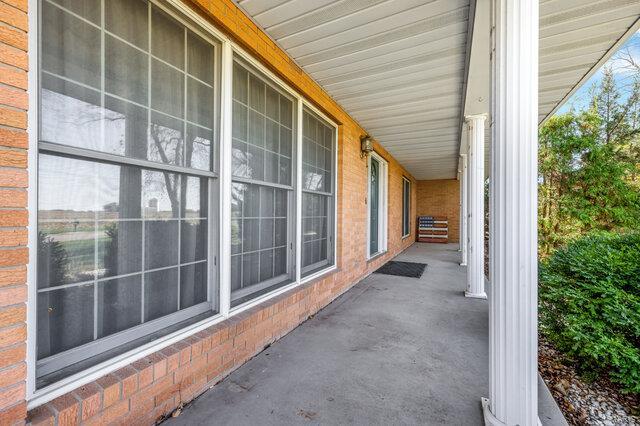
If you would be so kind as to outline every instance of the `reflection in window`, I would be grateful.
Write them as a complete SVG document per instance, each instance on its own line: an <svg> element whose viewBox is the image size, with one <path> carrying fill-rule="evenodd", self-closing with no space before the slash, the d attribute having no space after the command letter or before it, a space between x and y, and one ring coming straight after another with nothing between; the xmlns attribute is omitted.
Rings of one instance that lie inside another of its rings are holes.
<svg viewBox="0 0 640 426"><path fill-rule="evenodd" d="M81 339L91 341L133 326L206 301L208 198L208 178L142 169L130 166L106 164L42 154L39 159L40 187L38 205L38 286L41 302L48 305L47 310L39 309L39 339L49 339L47 330L71 328L71 316L58 311L73 308L69 301L87 297L88 288L95 288L98 310L82 319L83 323L91 323L92 336ZM48 345L39 346L39 357L45 357L70 348L64 345ZM109 317L108 313L118 313L117 319ZM133 312L138 312L138 317L133 319ZM180 271L188 274L183 278Z"/></svg>
<svg viewBox="0 0 640 426"><path fill-rule="evenodd" d="M231 259L231 292L232 306L241 303L291 281L293 269L288 259L292 254L292 239L290 229L293 223L291 209L293 194L292 178L293 102L289 97L281 93L255 70L235 60L233 75L233 122L232 173L234 181L232 186Z"/></svg>
<svg viewBox="0 0 640 426"><path fill-rule="evenodd" d="M100 37L101 29L86 19L69 13L55 1L43 1L41 121L40 138L45 141L156 162L208 170L212 168L215 113L214 78L215 47L194 33L165 13L141 0L105 2L106 24L104 42ZM152 7L152 49L150 53L146 33L139 31L149 25L146 9ZM101 82L101 67L104 67L104 87ZM102 42L105 56L100 55Z"/></svg>
<svg viewBox="0 0 640 426"><path fill-rule="evenodd" d="M142 338L157 337L165 327L217 311L216 290L211 285L208 238L211 227L209 215L210 190L215 182L214 167L216 108L216 44L206 40L167 13L145 0L41 0L40 50L44 53L40 64L40 152L38 157L37 370L38 386L48 380L46 376L107 350L119 350L117 346Z"/></svg>
<svg viewBox="0 0 640 426"><path fill-rule="evenodd" d="M302 169L303 173L302 217L302 272L304 276L333 264L333 233L334 209L333 182L334 128L318 116L304 108L303 115Z"/></svg>

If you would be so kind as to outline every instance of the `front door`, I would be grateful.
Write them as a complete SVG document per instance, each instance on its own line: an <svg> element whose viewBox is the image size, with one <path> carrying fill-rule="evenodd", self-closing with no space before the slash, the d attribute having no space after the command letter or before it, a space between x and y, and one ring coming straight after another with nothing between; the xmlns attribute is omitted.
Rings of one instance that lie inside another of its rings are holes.
<svg viewBox="0 0 640 426"><path fill-rule="evenodd" d="M370 188L369 201L370 209L370 233L369 231L370 239L370 256L378 252L378 243L379 235L378 237L379 221L379 205L380 181L379 174L380 164L375 158L371 158L370 175Z"/></svg>

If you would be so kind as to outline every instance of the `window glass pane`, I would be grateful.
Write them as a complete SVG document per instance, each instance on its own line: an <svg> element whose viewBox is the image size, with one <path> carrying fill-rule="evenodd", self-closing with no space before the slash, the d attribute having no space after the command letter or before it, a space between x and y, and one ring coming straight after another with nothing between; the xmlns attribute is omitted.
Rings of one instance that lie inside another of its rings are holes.
<svg viewBox="0 0 640 426"><path fill-rule="evenodd" d="M149 148L147 143L148 125L148 110L132 103L105 96L105 139L99 150L107 152L122 155L131 158L147 159L154 160L149 154ZM95 141L99 141L98 137Z"/></svg>
<svg viewBox="0 0 640 426"><path fill-rule="evenodd" d="M41 83L42 87L40 108L41 116L41 125L40 132L42 140L61 144L98 150L102 149L101 140L102 109L100 105L100 92L43 73Z"/></svg>
<svg viewBox="0 0 640 426"><path fill-rule="evenodd" d="M100 6L101 0L53 0L54 3L97 24L100 22Z"/></svg>
<svg viewBox="0 0 640 426"><path fill-rule="evenodd" d="M180 71L155 59L151 62L151 84L152 88L151 103L151 107L156 110L178 118L184 118L184 74Z"/></svg>
<svg viewBox="0 0 640 426"><path fill-rule="evenodd" d="M207 255L207 220L190 219L181 222L181 262L184 263L201 260L205 260Z"/></svg>
<svg viewBox="0 0 640 426"><path fill-rule="evenodd" d="M128 329L141 323L142 274L105 281L98 284L98 305L97 322L98 338L103 337L121 331Z"/></svg>
<svg viewBox="0 0 640 426"><path fill-rule="evenodd" d="M100 29L91 24L68 13L48 2L42 2L42 32L41 36L42 50L42 70L47 71L99 89L100 85L101 52ZM99 5L97 8L99 16Z"/></svg>
<svg viewBox="0 0 640 426"><path fill-rule="evenodd" d="M38 331L37 348L38 358L43 358L89 342L94 338L94 289L93 284L89 284L38 293L37 304L37 325Z"/></svg>
<svg viewBox="0 0 640 426"><path fill-rule="evenodd" d="M174 19L156 7L152 7L152 32L151 51L154 56L180 69L184 69L184 55L185 33L184 26L179 23Z"/></svg>
<svg viewBox="0 0 640 426"><path fill-rule="evenodd" d="M109 0L105 2L105 27L109 31L137 46L144 50L148 50L148 2L141 0Z"/></svg>
<svg viewBox="0 0 640 426"><path fill-rule="evenodd" d="M318 117L309 113L305 109L303 123L303 188L307 190L325 192L332 192L332 144L334 131L330 126Z"/></svg>
<svg viewBox="0 0 640 426"><path fill-rule="evenodd" d="M410 234L410 181L403 179L403 236Z"/></svg>
<svg viewBox="0 0 640 426"><path fill-rule="evenodd" d="M148 105L148 55L145 53L113 37L105 35L105 90L108 92L143 105Z"/></svg>
<svg viewBox="0 0 640 426"><path fill-rule="evenodd" d="M261 294L261 291L279 283L286 282L282 275L287 274L287 265L286 258L288 250L289 238L288 190L251 184L234 183L232 190L232 262L241 262L241 267L231 268L232 278L232 299L237 303L238 299L243 301L252 294Z"/></svg>
<svg viewBox="0 0 640 426"><path fill-rule="evenodd" d="M184 309L197 304L205 302L207 299L207 263L205 262L198 263L181 267L180 274L180 309Z"/></svg>
<svg viewBox="0 0 640 426"><path fill-rule="evenodd" d="M145 311L144 315L145 321L150 321L172 313L178 311L178 292L179 288L178 275L178 268L171 268L144 274L144 287Z"/></svg>
<svg viewBox="0 0 640 426"><path fill-rule="evenodd" d="M153 112L151 116L151 124L149 128L149 132L148 151L147 155L149 159L156 162L179 165L183 164L183 139L184 125L183 121L158 113Z"/></svg>
<svg viewBox="0 0 640 426"><path fill-rule="evenodd" d="M189 77L187 82L188 86L188 102L187 119L192 122L208 128L213 128L214 110L214 95L213 88L202 83L194 79Z"/></svg>
<svg viewBox="0 0 640 426"><path fill-rule="evenodd" d="M303 180L302 213L302 261L303 275L307 275L328 266L333 265L333 222L334 202L332 193L333 189L333 152L334 129L317 115L305 110L303 117Z"/></svg>
<svg viewBox="0 0 640 426"><path fill-rule="evenodd" d="M206 83L213 87L214 79L214 46L192 32L188 31L187 49L188 63L188 73L194 76L205 83Z"/></svg>
<svg viewBox="0 0 640 426"><path fill-rule="evenodd" d="M179 261L178 256L178 245L179 222L175 220L149 220L145 222L145 267L148 269L153 269L176 265Z"/></svg>
<svg viewBox="0 0 640 426"><path fill-rule="evenodd" d="M185 158L185 165L194 169L207 170L211 170L214 163L212 157L213 154L211 149L213 137L213 131L208 129L192 125L188 125L187 134L187 138Z"/></svg>

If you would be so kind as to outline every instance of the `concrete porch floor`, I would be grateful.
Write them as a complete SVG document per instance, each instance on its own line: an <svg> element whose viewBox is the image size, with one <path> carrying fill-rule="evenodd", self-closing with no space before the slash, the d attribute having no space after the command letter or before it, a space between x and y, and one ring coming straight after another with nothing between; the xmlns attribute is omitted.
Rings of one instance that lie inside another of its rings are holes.
<svg viewBox="0 0 640 426"><path fill-rule="evenodd" d="M486 301L464 298L466 268L458 266L460 256L456 245L414 244L394 260L429 263L421 279L372 274L306 322L241 367L186 408L179 417L167 420L166 424L177 425L226 424L235 425L274 424L436 424L483 425L480 397L488 393L488 305ZM540 391L540 418L545 425L566 424L543 384Z"/></svg>

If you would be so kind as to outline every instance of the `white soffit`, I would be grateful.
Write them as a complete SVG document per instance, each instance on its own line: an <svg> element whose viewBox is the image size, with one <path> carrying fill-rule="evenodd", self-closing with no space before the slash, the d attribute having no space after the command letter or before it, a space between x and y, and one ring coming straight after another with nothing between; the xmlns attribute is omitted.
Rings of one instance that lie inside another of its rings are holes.
<svg viewBox="0 0 640 426"><path fill-rule="evenodd" d="M393 155L417 179L456 178L462 91L464 75L469 0L236 0L242 9L260 26L361 125Z"/></svg>
<svg viewBox="0 0 640 426"><path fill-rule="evenodd" d="M417 179L436 179L455 178L457 171L462 97L470 0L235 0L244 11ZM546 119L640 27L640 0L540 0L539 103L539 121Z"/></svg>

